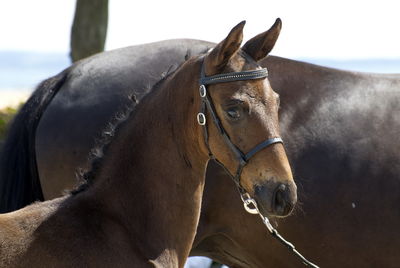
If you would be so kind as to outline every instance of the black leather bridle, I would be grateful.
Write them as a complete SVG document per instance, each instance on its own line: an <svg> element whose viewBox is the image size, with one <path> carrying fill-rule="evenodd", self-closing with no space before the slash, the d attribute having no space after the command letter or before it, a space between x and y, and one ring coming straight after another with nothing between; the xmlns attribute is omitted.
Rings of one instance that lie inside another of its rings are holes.
<svg viewBox="0 0 400 268"><path fill-rule="evenodd" d="M201 98L201 104L200 111L197 116L198 123L203 126L204 140L209 153L210 158L218 161L213 154L209 145L209 138L206 117L206 111L210 112L212 120L217 128L224 141L236 157L239 163L235 174L231 174L234 181L242 193L243 189L240 184L240 179L243 168L256 153L273 144L278 143L283 143L282 139L279 137L270 138L258 144L247 153L243 153L231 140L223 126L216 112L210 95L208 94L206 86L212 84L223 83L235 81L240 81L262 79L266 78L268 75L268 70L265 68L248 71L234 72L214 75L212 76L206 76L205 73L204 57L203 60L201 73L199 93Z"/></svg>
<svg viewBox="0 0 400 268"><path fill-rule="evenodd" d="M197 120L200 125L203 126L204 140L209 153L209 157L213 159L223 166L232 177L240 193L246 211L252 214L258 214L269 231L271 235L279 241L285 246L303 262L307 266L315 268L319 268L318 266L309 261L296 250L293 244L284 239L271 224L267 216L260 213L256 201L252 198L250 196L240 184L240 179L243 168L256 153L273 144L278 143L283 143L282 139L279 137L270 138L258 144L246 154L241 151L231 140L224 128L215 110L212 100L207 91L207 85L227 82L263 79L268 76L268 70L265 68L249 71L234 72L230 73L220 74L206 77L205 73L204 58L203 59L201 73L199 93L201 98L201 104L200 111L197 116ZM206 117L205 115L207 110L210 112L212 120L226 143L238 160L239 164L235 174L231 174L229 170L221 163L214 156L209 145L209 138Z"/></svg>

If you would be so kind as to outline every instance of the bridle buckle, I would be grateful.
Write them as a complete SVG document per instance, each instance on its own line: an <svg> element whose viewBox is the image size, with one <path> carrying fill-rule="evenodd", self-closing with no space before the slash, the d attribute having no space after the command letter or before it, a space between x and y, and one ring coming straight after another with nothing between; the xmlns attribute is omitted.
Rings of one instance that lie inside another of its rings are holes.
<svg viewBox="0 0 400 268"><path fill-rule="evenodd" d="M251 214L259 214L259 212L256 201L252 198L250 196L248 193L245 193L240 195L243 202L244 207L247 212Z"/></svg>
<svg viewBox="0 0 400 268"><path fill-rule="evenodd" d="M200 97L204 98L205 96L206 98L207 92L205 85L201 84L203 85L200 85L199 90Z"/></svg>
<svg viewBox="0 0 400 268"><path fill-rule="evenodd" d="M197 121L199 125L204 126L206 123L206 118L204 114L204 113L201 112L197 114Z"/></svg>

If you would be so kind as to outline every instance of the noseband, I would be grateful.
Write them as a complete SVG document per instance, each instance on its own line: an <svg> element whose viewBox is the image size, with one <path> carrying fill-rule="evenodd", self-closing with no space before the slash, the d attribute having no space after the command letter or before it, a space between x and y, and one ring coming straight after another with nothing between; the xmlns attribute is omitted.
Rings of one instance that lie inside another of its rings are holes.
<svg viewBox="0 0 400 268"><path fill-rule="evenodd" d="M265 68L256 70L248 71L234 72L222 74L218 74L213 76L205 76L205 72L204 59L203 59L200 82L199 93L202 101L200 111L197 116L198 123L203 126L204 140L209 153L210 158L218 161L212 153L209 144L209 138L206 118L205 114L207 110L210 112L212 120L214 123L223 139L235 156L239 163L235 175L232 176L234 181L243 193L243 189L240 183L240 179L243 168L256 153L273 144L278 143L283 143L282 139L278 137L268 139L258 144L246 154L241 151L231 140L223 126L215 110L211 97L207 91L207 85L221 83L250 80L263 79L268 76L268 70Z"/></svg>

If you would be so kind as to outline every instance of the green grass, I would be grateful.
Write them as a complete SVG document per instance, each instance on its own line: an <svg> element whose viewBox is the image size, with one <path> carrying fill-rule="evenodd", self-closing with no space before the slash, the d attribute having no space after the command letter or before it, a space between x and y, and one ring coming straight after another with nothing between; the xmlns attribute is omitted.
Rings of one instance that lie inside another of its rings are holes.
<svg viewBox="0 0 400 268"><path fill-rule="evenodd" d="M7 108L0 110L0 141L2 141L5 137L5 136L7 129L8 124L10 123L14 116L17 112L19 108L20 107L14 108L16 107L7 107Z"/></svg>

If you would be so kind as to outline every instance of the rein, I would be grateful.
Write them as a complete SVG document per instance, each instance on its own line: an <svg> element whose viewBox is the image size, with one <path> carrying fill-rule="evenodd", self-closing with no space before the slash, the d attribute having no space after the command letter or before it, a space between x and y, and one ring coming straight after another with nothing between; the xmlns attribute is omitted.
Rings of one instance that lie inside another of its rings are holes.
<svg viewBox="0 0 400 268"><path fill-rule="evenodd" d="M266 68L249 71L234 72L209 76L205 75L204 57L203 59L201 73L199 92L201 99L201 104L200 111L197 115L198 124L203 127L203 134L206 146L208 150L210 158L216 161L230 173L214 156L209 145L209 139L206 116L206 112L209 111L211 115L212 120L226 143L237 159L239 163L235 175L232 177L238 189L246 211L251 214L258 214L272 236L274 237L301 259L302 263L313 268L319 268L318 266L310 262L295 249L294 245L283 238L271 224L268 218L260 213L256 202L246 191L240 184L240 179L243 168L256 153L275 143L283 143L283 140L279 137L270 138L258 144L247 153L243 153L231 140L223 126L215 110L212 100L207 91L207 85L221 83L250 80L263 79L268 76L268 71Z"/></svg>
<svg viewBox="0 0 400 268"><path fill-rule="evenodd" d="M240 189L239 188L241 198L243 202L244 207L247 212L251 214L258 214L261 218L264 224L267 228L271 235L274 237L291 251L295 256L299 257L304 265L315 268L319 268L319 267L308 260L301 254L297 251L294 245L288 241L284 239L272 225L267 217L261 214L258 208L256 201L252 198L250 196L248 193L244 193L240 191ZM253 207L252 209L250 206L251 204Z"/></svg>

